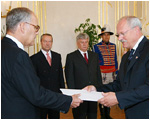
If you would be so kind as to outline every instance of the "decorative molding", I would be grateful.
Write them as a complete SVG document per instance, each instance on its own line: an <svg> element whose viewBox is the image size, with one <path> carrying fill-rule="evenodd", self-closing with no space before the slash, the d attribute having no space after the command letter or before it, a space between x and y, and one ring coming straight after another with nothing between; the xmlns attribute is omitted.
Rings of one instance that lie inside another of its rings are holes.
<svg viewBox="0 0 150 120"><path fill-rule="evenodd" d="M106 4L106 24L108 24L108 4ZM107 2L106 1L106 3L107 3Z"/></svg>
<svg viewBox="0 0 150 120"><path fill-rule="evenodd" d="M5 10L7 11L6 14L3 15L3 11L1 11L1 18L6 18L7 13L10 11L11 11L12 5L12 1L10 1L9 8ZM6 6L5 7L9 4L6 3L9 3L5 1L4 3L4 1L0 3L4 5L2 6Z"/></svg>
<svg viewBox="0 0 150 120"><path fill-rule="evenodd" d="M47 18L46 5L46 1L44 1L44 16L45 20L44 18L45 22L45 31L47 34Z"/></svg>
<svg viewBox="0 0 150 120"><path fill-rule="evenodd" d="M102 26L104 26L104 1L102 1Z"/></svg>
<svg viewBox="0 0 150 120"><path fill-rule="evenodd" d="M108 1L105 2L112 7L112 4Z"/></svg>

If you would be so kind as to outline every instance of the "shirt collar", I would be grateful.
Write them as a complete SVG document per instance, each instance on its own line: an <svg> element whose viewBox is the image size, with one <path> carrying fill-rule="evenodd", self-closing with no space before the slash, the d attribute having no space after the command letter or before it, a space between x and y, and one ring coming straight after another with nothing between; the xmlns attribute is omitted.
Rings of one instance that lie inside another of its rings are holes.
<svg viewBox="0 0 150 120"><path fill-rule="evenodd" d="M47 54L46 56L47 52L45 50L41 49L42 52L45 56L47 59ZM48 52L50 57L52 58L51 51L49 50Z"/></svg>
<svg viewBox="0 0 150 120"><path fill-rule="evenodd" d="M20 49L24 50L24 47L22 43L14 37L10 35L6 34L6 37L9 38L14 42L15 42Z"/></svg>
<svg viewBox="0 0 150 120"><path fill-rule="evenodd" d="M88 52L86 52L88 51L84 52L79 49L78 49L82 56L84 57L84 54L85 52L88 59Z"/></svg>
<svg viewBox="0 0 150 120"><path fill-rule="evenodd" d="M139 44L142 40L144 37L145 36L141 36L133 48L136 52L136 50Z"/></svg>
<svg viewBox="0 0 150 120"><path fill-rule="evenodd" d="M83 56L84 53L88 54L87 50L86 52L81 51L83 50L78 49Z"/></svg>

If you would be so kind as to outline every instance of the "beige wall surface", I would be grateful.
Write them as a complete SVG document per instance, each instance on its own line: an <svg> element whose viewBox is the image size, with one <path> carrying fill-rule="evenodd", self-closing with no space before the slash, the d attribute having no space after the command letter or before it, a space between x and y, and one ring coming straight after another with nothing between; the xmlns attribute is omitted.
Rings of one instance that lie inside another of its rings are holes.
<svg viewBox="0 0 150 120"><path fill-rule="evenodd" d="M65 65L65 59L67 54L77 49L76 44L76 33L74 32L75 28L79 26L79 24L85 22L86 18L90 18L92 23L97 24L98 24L98 7L97 2L83 2L79 1L77 2L71 1L73 2L48 2L46 3L47 7L47 32L52 34L54 39L53 48L52 48L53 50L58 52L61 53L63 66Z"/></svg>
<svg viewBox="0 0 150 120"><path fill-rule="evenodd" d="M56 51L62 55L62 62L63 66L65 65L66 55L71 52L77 49L76 44L76 38L77 34L74 32L75 28L79 26L79 24L84 23L87 18L91 18L91 23L93 23L96 25L100 24L102 28L103 24L109 24L112 32L116 33L116 26L119 19L121 17L125 15L134 15L140 18L141 21L143 25L143 34L149 37L149 1L95 1L14 1L11 3L11 7L14 8L18 6L27 7L34 11L36 15L37 15L39 20L39 24L41 27L39 34L36 39L35 45L31 47L25 49L29 54L30 56L39 51L40 49L40 35L46 32L52 34L54 40L52 50ZM123 49L121 43L117 41L117 39L115 35L111 36L110 41L116 44L117 46L117 52L118 58L119 64L122 56L125 49ZM10 1L1 1L1 10L3 13L4 5L6 3L10 4ZM5 18L1 18L1 30L4 24L5 26Z"/></svg>

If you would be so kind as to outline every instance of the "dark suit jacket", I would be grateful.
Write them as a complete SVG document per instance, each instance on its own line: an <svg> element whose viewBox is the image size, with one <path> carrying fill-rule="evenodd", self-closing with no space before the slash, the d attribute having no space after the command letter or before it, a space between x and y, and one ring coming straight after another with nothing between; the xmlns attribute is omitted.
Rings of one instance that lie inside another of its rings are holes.
<svg viewBox="0 0 150 120"><path fill-rule="evenodd" d="M125 110L126 118L135 119L140 119L149 118L149 41L148 41L145 36L144 38L140 43L134 54L133 58L131 60L129 66L128 63L128 57L130 53L131 52L127 52L123 57L120 66L119 72L117 78L113 83L106 85L104 85L104 87L98 89L98 90L108 92L108 91L112 91L116 92L116 96L118 100L120 108Z"/></svg>
<svg viewBox="0 0 150 120"><path fill-rule="evenodd" d="M81 54L79 50L77 50L67 55L65 69L66 83L67 81L68 88L75 89L81 89L88 85L100 86L98 85L102 84L101 77L100 69L99 64L98 54L90 51L88 51L88 65L86 62L84 58Z"/></svg>
<svg viewBox="0 0 150 120"><path fill-rule="evenodd" d="M70 96L65 96L59 93L55 93L40 86L40 80L37 76L33 66L31 60L26 52L19 48L18 47L11 39L4 37L4 38L1 42L1 70L2 68L1 75L1 118L12 118L17 119L17 118L21 119L26 118L30 119L31 118L39 118L39 112L37 107L44 107L60 111L60 110L68 112L72 99Z"/></svg>
<svg viewBox="0 0 150 120"><path fill-rule="evenodd" d="M60 92L60 88L65 88L63 74L62 66L61 61L61 55L55 52L51 51L52 57L52 65L50 66L45 57L43 53L41 52L43 51L41 51L36 54L32 56L31 57L32 62L35 68L37 74L40 79L40 83L44 88L49 89L56 92Z"/></svg>

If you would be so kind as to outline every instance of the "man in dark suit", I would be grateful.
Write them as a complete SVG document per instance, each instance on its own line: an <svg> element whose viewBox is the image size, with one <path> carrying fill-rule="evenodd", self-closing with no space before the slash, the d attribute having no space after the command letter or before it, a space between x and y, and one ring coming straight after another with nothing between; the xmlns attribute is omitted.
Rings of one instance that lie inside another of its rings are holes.
<svg viewBox="0 0 150 120"><path fill-rule="evenodd" d="M149 41L142 33L142 27L141 23L139 19L133 16L126 16L122 18L118 21L117 28L117 34L118 40L122 42L124 48L126 48L130 49L122 58L119 71L117 77L115 81L102 87L98 88L98 91L103 91L108 93L103 93L104 97L97 102L101 103L105 106L110 107L114 105L119 104L120 108L125 110L125 112L126 118L131 119L148 119L149 117ZM91 90L89 89L94 90L94 86L89 86L84 89Z"/></svg>
<svg viewBox="0 0 150 120"><path fill-rule="evenodd" d="M46 33L41 36L41 51L40 51L36 54L32 56L31 57L32 62L35 68L37 74L40 79L40 84L45 88L51 90L55 92L61 93L60 90L60 88L65 88L63 73L61 59L61 55L53 51L51 51L52 46L53 42L53 38L51 34ZM41 119L46 119L48 114L48 118L51 119L59 119L60 117L60 113L57 111L53 111L55 110L45 108L41 108ZM50 57L51 61L51 62L49 65L47 58L48 60L47 52Z"/></svg>
<svg viewBox="0 0 150 120"><path fill-rule="evenodd" d="M53 92L40 86L40 80L37 76L32 63L28 55L24 50L24 46L30 46L34 44L34 40L36 37L40 28L38 25L38 21L37 18L33 12L26 8L23 7L19 8L15 8L10 11L7 15L6 19L7 29L7 35L3 39L1 42L1 70L2 68L1 75L1 118L10 119L23 119L40 118L39 115L39 111L38 107L43 107L59 111L67 112L71 104L71 107L75 107L79 106L80 102L82 102L83 101L78 98L78 95L73 95L72 97L63 95L62 94Z"/></svg>
<svg viewBox="0 0 150 120"><path fill-rule="evenodd" d="M66 63L65 67L65 71L66 81L69 89L80 89L88 85L100 86L102 83L101 73L99 67L99 63L98 54L90 51L88 51L89 40L89 36L85 33L80 33L77 37L76 39L77 41L78 50L75 51L67 55ZM92 102L84 101L84 103L80 105L81 106L76 109L73 109L73 115L75 119L86 119L84 118L93 119L91 118L96 119L97 117L97 102Z"/></svg>

